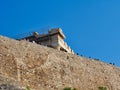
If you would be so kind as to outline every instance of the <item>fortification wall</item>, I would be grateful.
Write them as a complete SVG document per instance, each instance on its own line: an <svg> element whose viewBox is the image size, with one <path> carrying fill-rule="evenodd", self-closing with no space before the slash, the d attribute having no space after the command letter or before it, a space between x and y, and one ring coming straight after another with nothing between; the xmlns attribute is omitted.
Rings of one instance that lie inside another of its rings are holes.
<svg viewBox="0 0 120 90"><path fill-rule="evenodd" d="M17 41L0 36L0 73L5 76L11 78L20 82L25 86L29 86L30 88L34 88L31 90L63 90L63 88L68 87L76 88L79 90L98 90L98 87L105 87L109 90L120 90L120 68L116 68L115 66L103 63L103 62L93 60L82 57L76 55L63 52L50 48L24 41Z"/></svg>

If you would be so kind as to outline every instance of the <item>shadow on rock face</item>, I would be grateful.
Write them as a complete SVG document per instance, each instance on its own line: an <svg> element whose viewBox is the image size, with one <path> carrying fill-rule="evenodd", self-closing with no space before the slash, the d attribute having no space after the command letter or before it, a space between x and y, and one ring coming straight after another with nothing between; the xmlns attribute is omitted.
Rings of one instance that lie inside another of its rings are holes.
<svg viewBox="0 0 120 90"><path fill-rule="evenodd" d="M0 86L0 90L26 90L21 87L16 86L8 84L1 84Z"/></svg>

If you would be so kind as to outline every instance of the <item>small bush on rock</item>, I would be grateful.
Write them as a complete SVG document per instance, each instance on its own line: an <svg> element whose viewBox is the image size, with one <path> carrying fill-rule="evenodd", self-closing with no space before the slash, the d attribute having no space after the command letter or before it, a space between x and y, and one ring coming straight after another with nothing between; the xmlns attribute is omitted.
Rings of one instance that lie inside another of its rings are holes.
<svg viewBox="0 0 120 90"><path fill-rule="evenodd" d="M66 87L62 90L71 90L71 87Z"/></svg>
<svg viewBox="0 0 120 90"><path fill-rule="evenodd" d="M78 90L75 88L71 89L71 87L66 87L62 90Z"/></svg>
<svg viewBox="0 0 120 90"><path fill-rule="evenodd" d="M29 86L28 87L27 85L26 90L31 90Z"/></svg>
<svg viewBox="0 0 120 90"><path fill-rule="evenodd" d="M75 87L73 90L77 90Z"/></svg>
<svg viewBox="0 0 120 90"><path fill-rule="evenodd" d="M102 86L97 88L99 88L99 90L107 90L107 88Z"/></svg>

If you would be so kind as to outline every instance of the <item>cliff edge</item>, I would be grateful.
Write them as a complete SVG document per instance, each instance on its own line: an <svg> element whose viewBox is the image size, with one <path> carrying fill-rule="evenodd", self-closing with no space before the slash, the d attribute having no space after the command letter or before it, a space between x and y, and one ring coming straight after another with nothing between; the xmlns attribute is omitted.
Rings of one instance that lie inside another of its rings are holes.
<svg viewBox="0 0 120 90"><path fill-rule="evenodd" d="M17 82L24 87L28 86L29 87L33 90L63 90L63 88L68 87L76 88L79 90L100 90L97 88L101 87L105 87L109 90L120 90L120 68L118 68L112 65L106 64L102 62L89 59L75 55L60 51L50 48L33 43L32 43L25 41L17 41L6 37L0 36L0 75L1 75L14 81L13 82L13 83ZM9 84L11 82L8 81L4 82ZM4 83L0 82L0 84L4 84ZM2 80L1 76L0 80Z"/></svg>

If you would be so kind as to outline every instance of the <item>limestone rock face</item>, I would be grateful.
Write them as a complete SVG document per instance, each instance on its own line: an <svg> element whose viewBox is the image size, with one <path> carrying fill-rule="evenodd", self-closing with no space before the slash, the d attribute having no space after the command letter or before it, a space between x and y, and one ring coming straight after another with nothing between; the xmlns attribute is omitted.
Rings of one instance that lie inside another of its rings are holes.
<svg viewBox="0 0 120 90"><path fill-rule="evenodd" d="M23 87L21 83L20 83L16 80L14 80L5 76L1 74L0 75L0 90L25 90L26 88L27 87Z"/></svg>
<svg viewBox="0 0 120 90"><path fill-rule="evenodd" d="M37 44L24 41L18 41L1 36L0 37L0 74L5 77L9 78L9 79L14 81L17 82L24 87L28 86L33 90L63 90L63 88L68 87L76 88L79 90L99 90L98 87L105 87L109 90L120 90L120 68L114 67L116 66L109 65L99 61L92 60L82 57L76 55L70 54L60 51L50 48L38 45ZM7 81L4 83L0 82L1 86L3 84L9 84L11 83ZM1 76L0 79L1 81Z"/></svg>

